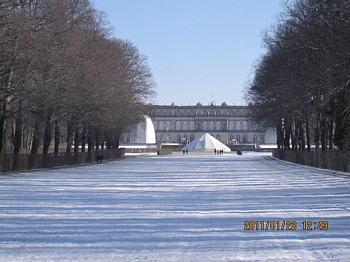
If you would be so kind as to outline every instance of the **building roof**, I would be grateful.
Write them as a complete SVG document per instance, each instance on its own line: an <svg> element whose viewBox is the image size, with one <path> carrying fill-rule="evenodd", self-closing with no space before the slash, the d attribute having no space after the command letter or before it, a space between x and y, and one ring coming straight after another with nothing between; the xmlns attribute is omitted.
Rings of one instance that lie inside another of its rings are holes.
<svg viewBox="0 0 350 262"><path fill-rule="evenodd" d="M224 101L221 105L217 105L213 103L206 105L204 105L200 102L199 102L195 105L177 105L174 103L173 103L170 105L152 105L154 109L178 109L194 109L198 108L203 109L224 109L222 108L229 109L248 109L248 106L244 105L229 105L225 102Z"/></svg>

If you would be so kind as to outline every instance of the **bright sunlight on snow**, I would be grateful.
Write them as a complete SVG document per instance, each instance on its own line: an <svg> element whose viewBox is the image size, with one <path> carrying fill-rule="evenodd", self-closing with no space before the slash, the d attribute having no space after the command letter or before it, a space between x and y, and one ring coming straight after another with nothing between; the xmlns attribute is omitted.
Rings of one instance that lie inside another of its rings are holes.
<svg viewBox="0 0 350 262"><path fill-rule="evenodd" d="M0 261L290 261L350 261L350 174L298 165L277 160L265 153L244 153L242 157L230 152L221 156L195 154L130 158L106 163L69 168L0 175Z"/></svg>

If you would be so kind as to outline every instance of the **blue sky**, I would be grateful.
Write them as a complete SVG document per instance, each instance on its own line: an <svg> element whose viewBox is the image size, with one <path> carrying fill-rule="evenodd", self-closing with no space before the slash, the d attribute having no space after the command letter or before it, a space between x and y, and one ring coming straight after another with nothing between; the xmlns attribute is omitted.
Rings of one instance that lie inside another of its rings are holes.
<svg viewBox="0 0 350 262"><path fill-rule="evenodd" d="M283 5L281 0L91 0L97 10L106 12L108 21L113 28L113 37L131 41L139 49L140 53L148 57L148 64L151 68L156 85L157 96L150 101L155 104L160 104L195 105L198 101L205 105L212 101L219 105L224 101L231 105L244 103L243 92L247 80L252 77L253 64L265 51L262 46L262 32L277 22L278 15L283 11Z"/></svg>

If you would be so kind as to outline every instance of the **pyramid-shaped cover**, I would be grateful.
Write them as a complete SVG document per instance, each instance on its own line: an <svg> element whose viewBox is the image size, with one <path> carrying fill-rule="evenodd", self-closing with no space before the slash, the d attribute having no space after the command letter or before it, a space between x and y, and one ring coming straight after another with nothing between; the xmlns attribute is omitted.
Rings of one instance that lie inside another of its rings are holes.
<svg viewBox="0 0 350 262"><path fill-rule="evenodd" d="M205 133L198 137L190 143L188 144L184 147L181 149L185 150L197 152L214 152L214 149L218 150L222 150L225 152L231 152L231 149L209 134Z"/></svg>

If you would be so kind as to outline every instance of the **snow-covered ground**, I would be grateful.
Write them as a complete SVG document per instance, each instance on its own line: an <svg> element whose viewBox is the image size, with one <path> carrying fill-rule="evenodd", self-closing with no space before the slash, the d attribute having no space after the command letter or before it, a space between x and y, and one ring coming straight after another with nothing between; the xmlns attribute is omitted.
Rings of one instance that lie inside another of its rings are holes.
<svg viewBox="0 0 350 262"><path fill-rule="evenodd" d="M182 155L142 157L64 169L46 170L0 176L0 261L191 261L350 261L350 177L348 173L317 169L288 163L274 159L267 153L245 153L242 157L232 153L221 156L209 155ZM245 225L251 227L246 221L253 221L254 230L244 230ZM311 221L310 230L304 230L303 221ZM317 229L320 220L323 230Z"/></svg>

